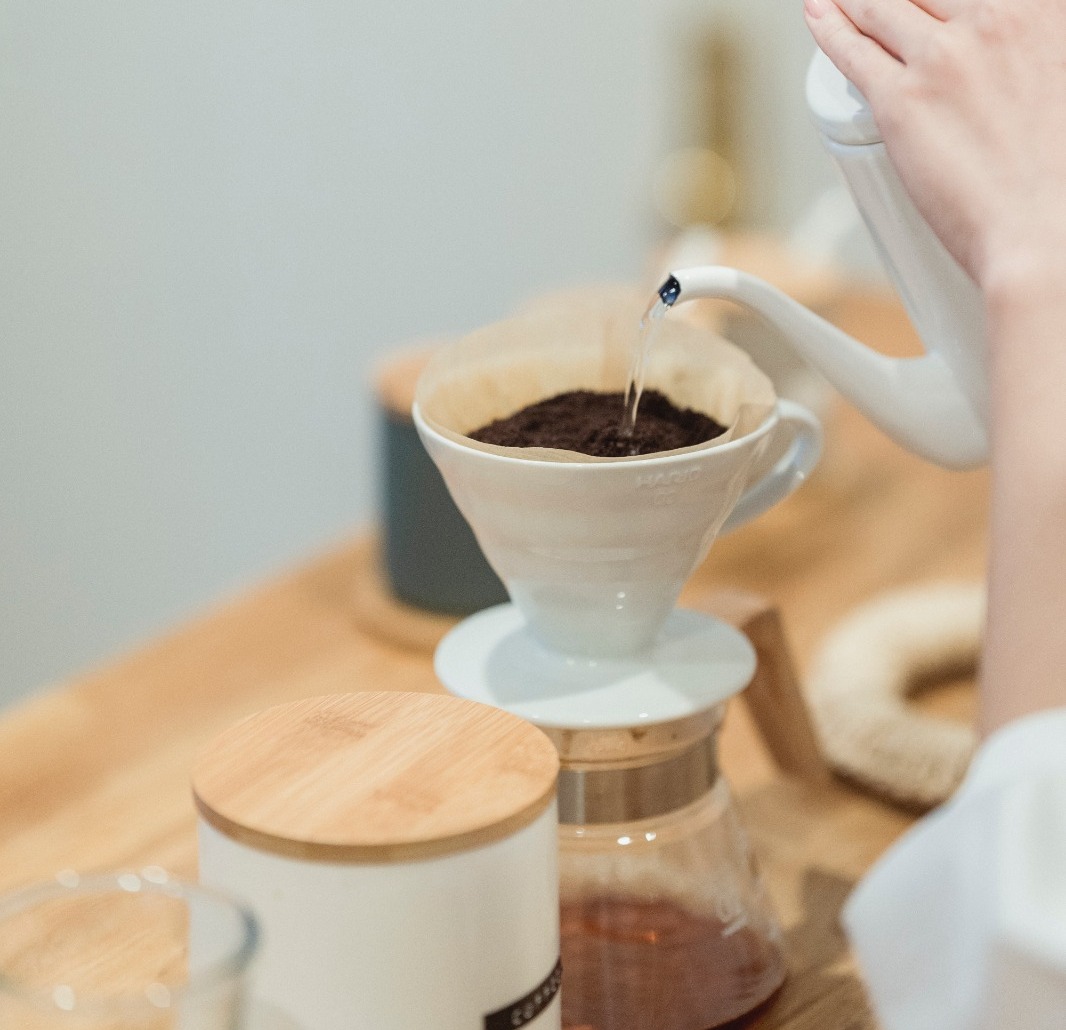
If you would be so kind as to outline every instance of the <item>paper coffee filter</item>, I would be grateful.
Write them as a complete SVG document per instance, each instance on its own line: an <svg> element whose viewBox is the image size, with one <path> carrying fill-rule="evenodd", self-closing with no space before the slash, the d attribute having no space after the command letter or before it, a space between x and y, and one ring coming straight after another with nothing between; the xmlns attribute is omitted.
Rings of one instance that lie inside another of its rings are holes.
<svg viewBox="0 0 1066 1030"><path fill-rule="evenodd" d="M572 390L624 391L645 303L635 293L632 297L612 296L610 304L593 295L585 303L563 301L530 307L512 318L481 328L439 349L419 379L415 397L424 419L443 436L460 439L467 446L527 459L569 462L631 461L637 458L600 458L559 449L499 447L470 440L468 434L492 421L507 417L529 404ZM708 449L756 429L765 419L777 401L773 385L744 352L709 330L666 315L655 336L646 367L645 389L659 389L679 406L701 411L728 428L726 433L698 447Z"/></svg>

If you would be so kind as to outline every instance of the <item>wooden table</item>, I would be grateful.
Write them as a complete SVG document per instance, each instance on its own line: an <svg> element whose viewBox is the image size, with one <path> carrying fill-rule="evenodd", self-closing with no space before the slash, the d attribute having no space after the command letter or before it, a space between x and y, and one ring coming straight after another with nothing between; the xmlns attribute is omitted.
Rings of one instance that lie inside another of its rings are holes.
<svg viewBox="0 0 1066 1030"><path fill-rule="evenodd" d="M262 707L306 696L364 689L439 690L425 648L403 648L357 626L352 596L373 555L365 536L280 581L264 586L116 664L12 708L0 718L0 889L47 877L60 869L99 870L159 864L184 877L195 876L195 821L187 773L199 748L227 724ZM801 670L828 629L852 607L886 588L945 578L975 580L983 575L987 479L984 473L948 473L903 453L840 402L827 417L828 447L823 464L806 487L761 520L719 542L690 585L689 592L732 586L758 592L778 604ZM839 908L854 882L911 821L908 815L838 783L817 789L778 774L741 706L733 706L723 735L722 759L787 931L791 977L776 998L740 1026L789 1030L855 1030L874 1026L837 922ZM894 301L866 295L846 301L837 320L845 328L896 353L914 348L913 334Z"/></svg>

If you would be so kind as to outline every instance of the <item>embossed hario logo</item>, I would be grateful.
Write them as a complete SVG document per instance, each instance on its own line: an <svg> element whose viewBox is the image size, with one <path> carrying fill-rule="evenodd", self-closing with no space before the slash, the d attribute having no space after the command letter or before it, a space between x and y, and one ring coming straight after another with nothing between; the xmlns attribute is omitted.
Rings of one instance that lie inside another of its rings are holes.
<svg viewBox="0 0 1066 1030"><path fill-rule="evenodd" d="M549 976L524 997L484 1017L484 1030L516 1030L529 1024L546 1009L558 992L561 983L562 967L560 958Z"/></svg>
<svg viewBox="0 0 1066 1030"><path fill-rule="evenodd" d="M679 470L670 470L638 473L636 483L637 489L656 489L675 486L690 482L700 475L701 470L698 466L687 469Z"/></svg>
<svg viewBox="0 0 1066 1030"><path fill-rule="evenodd" d="M680 487L691 482L700 476L702 469L698 466L685 469L651 471L638 473L635 482L637 490L651 494L651 503L655 506L667 506L675 502Z"/></svg>

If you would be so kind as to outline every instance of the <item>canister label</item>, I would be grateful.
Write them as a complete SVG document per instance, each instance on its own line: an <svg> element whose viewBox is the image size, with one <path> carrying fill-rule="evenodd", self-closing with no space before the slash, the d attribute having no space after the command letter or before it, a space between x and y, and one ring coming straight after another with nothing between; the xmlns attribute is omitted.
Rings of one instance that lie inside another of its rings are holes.
<svg viewBox="0 0 1066 1030"><path fill-rule="evenodd" d="M533 1022L548 1006L559 991L562 973L561 957L551 972L545 979L524 997L484 1017L484 1030L516 1030Z"/></svg>

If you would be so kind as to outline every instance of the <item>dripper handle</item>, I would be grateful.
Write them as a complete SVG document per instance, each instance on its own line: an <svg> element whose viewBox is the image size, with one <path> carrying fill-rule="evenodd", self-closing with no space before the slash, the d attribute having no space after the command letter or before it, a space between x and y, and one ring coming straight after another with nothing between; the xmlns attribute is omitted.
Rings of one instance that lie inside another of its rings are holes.
<svg viewBox="0 0 1066 1030"><path fill-rule="evenodd" d="M791 437L786 451L765 476L744 492L723 525L720 533L730 532L758 516L789 495L804 482L817 463L822 453L823 433L820 422L808 409L788 399L779 399L777 403L778 423L774 429L770 447L776 449L775 444L783 433Z"/></svg>

